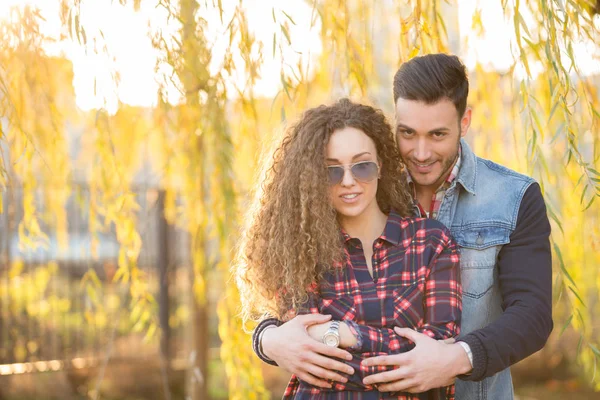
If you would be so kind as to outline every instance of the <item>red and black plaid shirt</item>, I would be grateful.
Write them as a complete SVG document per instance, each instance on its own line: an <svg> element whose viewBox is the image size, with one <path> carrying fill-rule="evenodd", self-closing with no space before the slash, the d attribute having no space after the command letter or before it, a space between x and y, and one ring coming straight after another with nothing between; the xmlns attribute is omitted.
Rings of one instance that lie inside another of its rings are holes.
<svg viewBox="0 0 600 400"><path fill-rule="evenodd" d="M413 328L436 339L445 339L458 335L462 304L459 271L459 257L456 245L447 229L436 220L417 218L404 218L391 211L382 235L373 244L374 253L372 258L373 276L369 273L360 240L344 234L346 259L345 265L337 265L318 286L319 292L310 299L307 307L298 313L314 313L331 314L334 320L344 320L357 337L357 345L348 350L355 356L349 363L355 371L346 384L336 383L332 389L321 389L299 380L293 375L284 395L284 399L397 399L453 399L454 387L436 389L422 394L394 393L379 393L374 386L366 386L361 382L366 376L390 369L390 367L362 367L360 361L369 357L406 352L415 346L412 342L395 334L394 326Z"/></svg>

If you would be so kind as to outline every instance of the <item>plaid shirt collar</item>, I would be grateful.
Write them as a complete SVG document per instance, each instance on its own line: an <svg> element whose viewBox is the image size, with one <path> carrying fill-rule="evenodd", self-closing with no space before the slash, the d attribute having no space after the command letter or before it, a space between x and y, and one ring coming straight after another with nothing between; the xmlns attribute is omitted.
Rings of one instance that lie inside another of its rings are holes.
<svg viewBox="0 0 600 400"><path fill-rule="evenodd" d="M393 210L391 210L389 214L383 231L379 238L392 244L393 245L399 245L401 241L401 236L402 232L401 223L403 217ZM355 239L342 229L341 232L345 245L346 243L347 245L350 240Z"/></svg>

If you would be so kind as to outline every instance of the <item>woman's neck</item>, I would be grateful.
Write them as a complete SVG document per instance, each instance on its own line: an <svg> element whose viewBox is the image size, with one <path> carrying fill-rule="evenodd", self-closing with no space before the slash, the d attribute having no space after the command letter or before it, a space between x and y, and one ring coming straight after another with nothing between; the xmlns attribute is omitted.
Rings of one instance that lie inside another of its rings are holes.
<svg viewBox="0 0 600 400"><path fill-rule="evenodd" d="M380 236L384 229L387 221L387 215L383 213L377 204L368 208L360 215L352 217L344 217L340 218L340 224L343 230L352 237L360 239L364 246L369 245L378 237ZM364 242L366 241L370 242L367 244Z"/></svg>

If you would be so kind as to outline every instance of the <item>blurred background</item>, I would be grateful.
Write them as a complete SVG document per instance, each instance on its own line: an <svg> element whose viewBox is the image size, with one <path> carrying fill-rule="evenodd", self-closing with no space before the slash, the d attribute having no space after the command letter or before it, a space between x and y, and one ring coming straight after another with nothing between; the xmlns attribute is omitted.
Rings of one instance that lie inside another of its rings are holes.
<svg viewBox="0 0 600 400"><path fill-rule="evenodd" d="M600 195L600 98L600 1L582 0L377 0L0 0L0 400L61 399L279 399L289 375L261 364L251 351L250 338L241 325L237 290L229 272L244 212L257 182L260 158L304 109L345 96L380 107L392 117L392 78L400 63L418 55L442 51L460 55L470 72L473 125L467 138L477 154L531 175L541 182L553 228L555 330L545 349L512 368L519 399L600 399Z"/></svg>

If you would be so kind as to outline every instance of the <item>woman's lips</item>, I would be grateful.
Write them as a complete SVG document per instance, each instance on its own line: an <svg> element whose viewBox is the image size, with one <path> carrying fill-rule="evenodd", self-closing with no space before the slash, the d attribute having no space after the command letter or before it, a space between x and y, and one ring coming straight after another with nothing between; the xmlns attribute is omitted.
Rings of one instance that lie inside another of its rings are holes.
<svg viewBox="0 0 600 400"><path fill-rule="evenodd" d="M361 194L359 193L348 193L340 196L341 201L347 204L351 204L356 202L358 201Z"/></svg>

